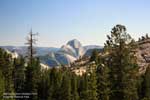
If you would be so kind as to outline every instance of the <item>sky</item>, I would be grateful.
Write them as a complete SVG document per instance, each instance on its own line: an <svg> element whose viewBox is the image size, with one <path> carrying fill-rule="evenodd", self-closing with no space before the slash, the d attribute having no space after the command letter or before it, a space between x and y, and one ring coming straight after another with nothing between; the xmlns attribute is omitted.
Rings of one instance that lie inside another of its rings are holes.
<svg viewBox="0 0 150 100"><path fill-rule="evenodd" d="M52 47L60 47L68 41L73 39L77 39L84 45L103 45L107 38L106 37L107 34L110 34L111 29L117 24L121 24L126 26L128 32L134 39L138 39L141 36L147 34L145 33L150 33L150 0L0 0L0 45L8 45L21 46L25 44L28 34L32 28L33 33L39 32L39 34L36 38L38 39L37 46Z"/></svg>

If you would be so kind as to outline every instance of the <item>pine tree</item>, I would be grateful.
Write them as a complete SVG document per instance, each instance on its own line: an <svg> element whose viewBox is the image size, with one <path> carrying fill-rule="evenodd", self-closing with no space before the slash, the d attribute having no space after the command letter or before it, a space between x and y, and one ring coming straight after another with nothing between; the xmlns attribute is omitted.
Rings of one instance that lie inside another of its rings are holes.
<svg viewBox="0 0 150 100"><path fill-rule="evenodd" d="M25 77L25 71L24 73L25 69L25 65L24 67L25 63L25 62L23 58L21 57L22 58L14 59L13 67L14 65L14 76L13 74L14 80L14 84L15 92L20 93L24 91L24 87Z"/></svg>
<svg viewBox="0 0 150 100"><path fill-rule="evenodd" d="M105 64L106 60L105 62L105 57L100 56L102 57L98 58L100 59L99 62L100 63L96 66L98 66L97 69L97 87L98 91L97 89L98 93L98 100L109 100L110 90L109 74L109 67L108 69L106 62Z"/></svg>
<svg viewBox="0 0 150 100"><path fill-rule="evenodd" d="M147 69L144 76L144 83L142 84L144 84L143 88L145 89L143 89L144 95L144 99L146 99L150 100L150 64L147 68Z"/></svg>
<svg viewBox="0 0 150 100"><path fill-rule="evenodd" d="M3 93L5 93L5 87L4 83L5 85L4 75L3 74L5 61L4 58L4 54L3 56L4 52L0 47L0 98L3 98Z"/></svg>
<svg viewBox="0 0 150 100"><path fill-rule="evenodd" d="M148 32L145 37L147 38L145 39L149 39Z"/></svg>
<svg viewBox="0 0 150 100"><path fill-rule="evenodd" d="M0 48L0 70L1 76L0 74L1 80L0 78L0 83L2 87L0 88L3 90L0 90L1 92L2 93L2 92L5 93L13 94L14 92L13 76L13 65L12 60L13 60L10 54L7 53L7 52ZM9 98L11 100L15 100L13 98ZM2 96L2 94L0 95Z"/></svg>
<svg viewBox="0 0 150 100"><path fill-rule="evenodd" d="M94 50L92 55L90 59L90 61L94 61L96 62L97 70L96 68L97 83L97 94L98 100L109 100L109 96L110 92L109 85L110 84L109 79L109 74L108 76L109 70L106 63L105 64L106 60L105 56L98 55L100 54L96 51L98 50Z"/></svg>
<svg viewBox="0 0 150 100"><path fill-rule="evenodd" d="M71 95L71 100L79 100L78 88L77 83L77 76L73 74L71 77L71 88L72 86L71 91L72 97Z"/></svg>
<svg viewBox="0 0 150 100"><path fill-rule="evenodd" d="M143 100L142 99L144 96L144 89L143 91L144 87L143 89L144 84L143 86L144 82L144 75L143 74L139 76L137 80L138 80L137 83L137 88L139 100Z"/></svg>
<svg viewBox="0 0 150 100"><path fill-rule="evenodd" d="M64 73L66 74L63 76L61 87L61 100L71 100L71 82L69 78L69 74L68 73Z"/></svg>
<svg viewBox="0 0 150 100"><path fill-rule="evenodd" d="M13 93L14 91L13 76L13 65L11 55L4 51L5 50L0 49L0 67L2 68L0 68L4 77L5 81L4 79L5 87L5 92L8 93Z"/></svg>
<svg viewBox="0 0 150 100"><path fill-rule="evenodd" d="M98 63L99 58L98 60L99 57L98 56L98 51L96 50L95 49L92 53L90 60L91 61L95 61L95 63Z"/></svg>
<svg viewBox="0 0 150 100"><path fill-rule="evenodd" d="M0 71L0 97L2 100L3 96L4 92L5 94L5 88L4 81L4 77L1 70Z"/></svg>
<svg viewBox="0 0 150 100"><path fill-rule="evenodd" d="M88 100L88 95L89 97L88 90L88 77L87 73L85 74L81 77L80 78L79 88L79 92L80 100Z"/></svg>
<svg viewBox="0 0 150 100"><path fill-rule="evenodd" d="M60 69L52 68L50 74L50 84L49 97L47 97L51 100L61 100L60 93L61 95L60 91L61 92L60 90L61 86L62 75L60 71L58 70Z"/></svg>
<svg viewBox="0 0 150 100"><path fill-rule="evenodd" d="M36 52L35 48L34 47L35 43L36 44L37 39L35 39L35 36L39 34L35 33L37 34L33 34L32 29L31 30L28 37L27 38L27 43L25 43L28 47L27 58L28 56L28 61L30 64L31 65L32 65Z"/></svg>
<svg viewBox="0 0 150 100"><path fill-rule="evenodd" d="M38 59L34 59L32 60L32 64L31 66L30 62L26 68L25 75L26 76L25 81L25 91L29 93L35 93L35 95L33 95L32 94L31 99L36 100L38 97L38 90L41 74L41 68L40 63Z"/></svg>
<svg viewBox="0 0 150 100"><path fill-rule="evenodd" d="M26 75L25 82L26 86L25 87L25 91L29 93L34 93L34 95L31 95L30 98L32 100L37 100L38 98L38 86L40 81L41 73L41 68L39 59L35 57L36 52L34 48L34 43L35 45L37 40L35 39L34 38L35 35L36 35L38 34L34 34L32 33L32 29L30 33L29 32L29 37L27 39L27 43L26 43L28 46L28 53L27 51L28 56L27 54L28 59L27 68L26 66L25 75Z"/></svg>
<svg viewBox="0 0 150 100"><path fill-rule="evenodd" d="M98 100L97 95L97 79L95 70L94 70L90 73L88 81L88 100Z"/></svg>
<svg viewBox="0 0 150 100"><path fill-rule="evenodd" d="M38 91L39 98L37 99L42 100L48 100L49 96L50 86L51 88L50 81L50 75L49 77L50 73L50 70L44 70L46 69L42 70L42 73L39 84Z"/></svg>
<svg viewBox="0 0 150 100"><path fill-rule="evenodd" d="M108 56L108 60L107 62L109 66L108 66L110 69L111 93L111 100L137 100L138 98L137 94L136 81L137 65L136 58L134 52L136 47L135 44L134 40L131 38L129 34L127 34L125 26L121 25L117 25L112 29L111 34L111 36L108 36L108 40L106 41L105 48L105 52Z"/></svg>

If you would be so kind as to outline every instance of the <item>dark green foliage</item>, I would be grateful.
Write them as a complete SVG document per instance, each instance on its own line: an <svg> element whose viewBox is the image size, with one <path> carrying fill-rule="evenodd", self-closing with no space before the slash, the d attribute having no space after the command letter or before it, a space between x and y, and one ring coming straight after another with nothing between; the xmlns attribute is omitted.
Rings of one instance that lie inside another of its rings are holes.
<svg viewBox="0 0 150 100"><path fill-rule="evenodd" d="M147 68L147 69L144 76L143 89L143 96L145 99L143 100L149 100L150 98L150 64Z"/></svg>
<svg viewBox="0 0 150 100"><path fill-rule="evenodd" d="M23 58L21 57L22 58L14 59L13 67L14 65L14 76L13 74L14 80L14 84L15 92L20 93L24 91L24 87L25 77L25 65L24 67L25 63L25 62Z"/></svg>
<svg viewBox="0 0 150 100"><path fill-rule="evenodd" d="M0 98L4 97L3 96L3 94L5 91L4 79L4 75L3 77L2 73L0 69Z"/></svg>
<svg viewBox="0 0 150 100"><path fill-rule="evenodd" d="M79 90L80 100L88 100L88 77L86 73L85 75L83 75L80 79Z"/></svg>
<svg viewBox="0 0 150 100"><path fill-rule="evenodd" d="M109 100L110 91L110 87L109 74L109 69L105 63L104 58L103 60L101 56L101 59L97 68L97 83L98 87L97 85L98 96L98 100Z"/></svg>
<svg viewBox="0 0 150 100"><path fill-rule="evenodd" d="M71 100L79 100L78 88L78 84L76 83L78 83L77 76L73 74L71 77L71 92L72 96L71 94Z"/></svg>
<svg viewBox="0 0 150 100"><path fill-rule="evenodd" d="M12 64L13 66L11 55L6 52L2 49L0 47L0 69L2 73L2 76L4 76L5 92L7 93L11 93L14 92L13 76L13 68Z"/></svg>
<svg viewBox="0 0 150 100"><path fill-rule="evenodd" d="M95 71L96 70L92 70L94 71L89 74L88 87L88 100L98 100L97 97L97 77Z"/></svg>
<svg viewBox="0 0 150 100"><path fill-rule="evenodd" d="M138 91L137 89L138 93L139 100L143 99L144 93L144 89L143 91L144 87L143 89L144 79L144 75L140 75L137 80L138 80L137 83L137 87Z"/></svg>
<svg viewBox="0 0 150 100"><path fill-rule="evenodd" d="M67 74L63 76L61 87L61 100L71 100L71 82L69 78L69 74L68 73L64 73Z"/></svg>
<svg viewBox="0 0 150 100"><path fill-rule="evenodd" d="M96 79L96 74L93 70L93 73L88 73L83 76L80 78L79 91L80 100L98 100L97 95L97 79L96 81L97 77Z"/></svg>
<svg viewBox="0 0 150 100"><path fill-rule="evenodd" d="M106 41L105 48L105 52L108 53L108 67L110 68L110 72L111 90L111 100L137 100L138 98L136 84L136 76L137 70L138 72L136 65L137 67L136 59L134 55L134 51L136 47L135 44L134 40L130 37L130 35L126 33L126 29L125 26L121 25L116 25L112 30L111 32L111 36L108 36L108 40Z"/></svg>
<svg viewBox="0 0 150 100"><path fill-rule="evenodd" d="M146 98L141 99L144 100L150 100L150 98L144 97Z"/></svg>
<svg viewBox="0 0 150 100"><path fill-rule="evenodd" d="M39 100L48 100L48 97L51 97L49 95L50 87L51 87L50 83L50 79L49 74L50 76L50 70L42 70L42 73L39 84L38 91Z"/></svg>
<svg viewBox="0 0 150 100"><path fill-rule="evenodd" d="M38 93L38 86L40 81L41 73L41 67L38 59L33 59L32 61L32 65L30 62L26 68L25 73L26 77L25 78L25 92L32 93ZM37 95L33 96L31 96L31 99L36 100L37 99Z"/></svg>
<svg viewBox="0 0 150 100"><path fill-rule="evenodd" d="M49 85L50 83L49 97L50 100L60 100L60 91L61 85L62 75L59 69L53 68L52 67L50 74L49 78L50 76L50 81Z"/></svg>
<svg viewBox="0 0 150 100"><path fill-rule="evenodd" d="M4 97L3 96L4 91L5 93L5 87L4 83L5 85L4 77L3 72L2 74L3 70L4 65L3 65L5 62L3 57L3 53L4 53L2 49L0 49L0 98Z"/></svg>
<svg viewBox="0 0 150 100"><path fill-rule="evenodd" d="M95 49L92 53L90 60L91 61L95 61L95 63L98 63L99 58L98 55L98 51L96 50Z"/></svg>

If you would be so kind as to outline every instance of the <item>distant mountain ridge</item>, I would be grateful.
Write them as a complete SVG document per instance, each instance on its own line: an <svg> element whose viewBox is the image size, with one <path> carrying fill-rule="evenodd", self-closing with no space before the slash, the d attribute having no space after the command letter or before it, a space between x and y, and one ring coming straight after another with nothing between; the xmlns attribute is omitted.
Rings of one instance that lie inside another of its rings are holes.
<svg viewBox="0 0 150 100"><path fill-rule="evenodd" d="M82 46L82 44L76 39L75 39L68 41L66 44L61 46L61 48L47 47L35 47L37 53L36 57L37 55L40 59L42 64L47 65L45 66L53 67L63 65L67 65L67 66L71 63L77 60L81 57L84 56L88 57L91 56L92 52L96 49L97 51L102 52L103 48L104 47L96 45L92 45ZM150 38L144 38L142 41L142 39L138 41L137 40L138 48L136 51L136 54L138 62L138 65L141 67L140 70L141 73L145 72L146 69L148 64L150 63ZM0 46L0 48L1 48L5 49L8 53L12 54L12 58L20 57L18 56L21 55L25 56L27 53L27 47L25 46Z"/></svg>
<svg viewBox="0 0 150 100"><path fill-rule="evenodd" d="M46 56L40 56L41 62L45 63L43 64L48 64L48 65L53 67L63 65L71 65L69 64L75 61L86 54L89 54L87 53L90 48L91 50L98 49L102 49L102 47L101 46L97 46L93 45L92 47L92 45L88 46L82 46L82 44L76 39L74 39L69 41L68 40L67 44L63 45L57 52L49 54Z"/></svg>
<svg viewBox="0 0 150 100"><path fill-rule="evenodd" d="M66 44L61 46L61 48L47 47L35 47L36 51L36 56L38 56L40 58L41 62L42 63L51 67L53 67L63 65L68 65L81 57L87 55L85 56L90 56L92 51L95 49L99 49L100 50L104 47L95 45L82 46L82 44L77 39L73 39L73 40L68 41ZM13 53L14 52L19 54L17 55L21 55L26 56L27 52L27 47L25 46L0 46L0 48L2 48L9 51Z"/></svg>
<svg viewBox="0 0 150 100"><path fill-rule="evenodd" d="M17 52L19 55L26 56L27 52L27 46L0 46L0 48L2 48L11 52ZM50 52L55 52L59 50L59 48L49 47L35 47L36 52L37 56L45 55L49 53Z"/></svg>

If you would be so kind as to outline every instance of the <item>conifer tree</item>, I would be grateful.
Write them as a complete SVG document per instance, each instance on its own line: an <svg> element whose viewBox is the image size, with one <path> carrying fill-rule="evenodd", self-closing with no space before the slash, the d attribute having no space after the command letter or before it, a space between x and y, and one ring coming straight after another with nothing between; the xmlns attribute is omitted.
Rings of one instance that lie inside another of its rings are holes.
<svg viewBox="0 0 150 100"><path fill-rule="evenodd" d="M61 100L71 100L71 82L69 78L68 73L64 73L66 74L63 76L61 87Z"/></svg>
<svg viewBox="0 0 150 100"><path fill-rule="evenodd" d="M94 70L90 73L88 81L88 100L98 100L97 93L97 79L95 69L92 69Z"/></svg>
<svg viewBox="0 0 150 100"><path fill-rule="evenodd" d="M25 65L24 67L25 63L25 62L23 58L21 57L22 58L14 59L13 65L14 67L14 76L13 74L14 80L14 84L15 92L20 93L24 91L24 87L25 77Z"/></svg>
<svg viewBox="0 0 150 100"><path fill-rule="evenodd" d="M147 68L147 69L144 76L144 81L143 86L144 84L143 89L144 95L144 99L146 99L150 100L150 64Z"/></svg>
<svg viewBox="0 0 150 100"><path fill-rule="evenodd" d="M40 63L38 59L34 59L32 60L32 64L31 66L30 62L26 68L25 75L26 75L25 84L25 91L29 93L35 93L35 95L33 95L32 94L31 99L36 100L38 97L38 89L41 76L41 68Z"/></svg>
<svg viewBox="0 0 150 100"><path fill-rule="evenodd" d="M77 84L78 85L77 83L78 79L77 81L77 76L73 74L71 77L71 88L72 86L71 91L72 97L71 95L71 100L79 100L78 88Z"/></svg>
<svg viewBox="0 0 150 100"><path fill-rule="evenodd" d="M100 56L102 57L98 58L100 59L99 62L100 63L96 66L98 66L97 69L97 86L98 96L98 100L109 100L110 90L109 74L109 68L108 68L106 63L104 62L106 62L105 57Z"/></svg>
<svg viewBox="0 0 150 100"><path fill-rule="evenodd" d="M92 53L90 60L91 61L95 61L96 65L97 64L99 59L97 58L99 58L98 55L98 51L96 50L95 49Z"/></svg>
<svg viewBox="0 0 150 100"><path fill-rule="evenodd" d="M5 93L5 85L3 84L5 84L3 72L4 70L4 65L5 61L3 57L4 57L3 53L4 55L4 51L0 48L0 98L3 98L3 93Z"/></svg>
<svg viewBox="0 0 150 100"><path fill-rule="evenodd" d="M134 52L136 47L135 44L134 40L131 38L129 34L127 34L125 26L121 25L117 25L112 29L111 34L111 36L108 36L108 40L106 41L105 48L105 52L108 56L108 63L110 70L111 91L111 100L137 100L138 98L136 84L136 79L137 65L136 58Z"/></svg>
<svg viewBox="0 0 150 100"><path fill-rule="evenodd" d="M88 77L87 73L85 74L81 77L80 78L79 88L79 92L80 100L88 100Z"/></svg>
<svg viewBox="0 0 150 100"><path fill-rule="evenodd" d="M5 86L5 92L8 93L13 93L14 91L13 76L13 65L11 55L4 51L5 50L0 49L0 60L1 58L0 63L0 67L2 68L0 68L2 71L2 73L4 77L5 81L4 80Z"/></svg>
<svg viewBox="0 0 150 100"><path fill-rule="evenodd" d="M35 36L39 34L33 34L32 29L31 30L28 37L27 38L27 43L25 43L28 47L27 58L28 56L28 61L30 64L31 66L33 62L33 61L35 57L36 51L34 47L34 46L36 43L37 39L35 39Z"/></svg>
<svg viewBox="0 0 150 100"><path fill-rule="evenodd" d="M1 89L3 90L0 90L2 94L1 95L2 97L3 93L7 93L12 94L15 92L14 90L13 75L13 66L12 59L11 55L7 53L7 52L0 48L0 70L1 76L0 74L1 80L0 78ZM15 100L13 98L9 98L11 100Z"/></svg>
<svg viewBox="0 0 150 100"><path fill-rule="evenodd" d="M50 74L50 84L49 97L50 100L61 100L60 94L61 90L60 92L61 84L62 76L61 72L57 69L56 68L52 68Z"/></svg>
<svg viewBox="0 0 150 100"><path fill-rule="evenodd" d="M27 51L28 56L27 54L28 59L27 68L26 66L25 75L26 75L25 82L26 86L25 87L25 91L29 93L34 93L34 95L31 95L30 98L32 100L37 100L38 96L38 85L40 80L41 74L41 68L39 59L35 57L36 52L34 48L34 43L35 45L37 40L33 37L38 34L33 34L32 31L32 29L30 33L29 32L29 37L27 39L27 43L26 43L28 46L28 53Z"/></svg>
<svg viewBox="0 0 150 100"><path fill-rule="evenodd" d="M1 70L0 71L0 97L2 100L3 96L4 92L5 94L5 88L4 81L4 77Z"/></svg>
<svg viewBox="0 0 150 100"><path fill-rule="evenodd" d="M144 74L140 75L137 79L138 80L137 83L137 88L139 100L142 100L144 96L144 89L143 91L144 87L143 89L144 84L143 86L144 82Z"/></svg>
<svg viewBox="0 0 150 100"><path fill-rule="evenodd" d="M39 84L38 91L39 98L37 99L42 100L48 100L49 96L50 86L51 88L50 81L50 70L44 70L46 69L42 70L42 72L40 73L42 73Z"/></svg>

